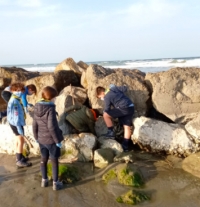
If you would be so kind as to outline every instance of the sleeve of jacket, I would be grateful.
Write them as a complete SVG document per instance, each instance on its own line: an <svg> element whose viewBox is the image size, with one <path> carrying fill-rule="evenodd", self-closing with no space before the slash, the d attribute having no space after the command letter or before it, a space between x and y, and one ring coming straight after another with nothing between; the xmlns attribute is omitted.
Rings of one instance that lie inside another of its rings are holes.
<svg viewBox="0 0 200 207"><path fill-rule="evenodd" d="M110 110L111 104L109 96L108 95L104 97L104 110L105 112Z"/></svg>
<svg viewBox="0 0 200 207"><path fill-rule="evenodd" d="M78 110L81 109L82 106L80 105L73 105L71 106L66 108L65 111L66 113L70 112L74 110Z"/></svg>
<svg viewBox="0 0 200 207"><path fill-rule="evenodd" d="M32 126L34 138L37 140L38 140L38 125L35 119L36 118L34 118Z"/></svg>
<svg viewBox="0 0 200 207"><path fill-rule="evenodd" d="M116 86L119 90L123 92L123 93L127 91L127 86Z"/></svg>
<svg viewBox="0 0 200 207"><path fill-rule="evenodd" d="M58 122L57 121L55 108L52 107L49 111L48 118L47 126L49 131L51 134L55 143L60 143L63 139L62 131L60 129L58 125Z"/></svg>
<svg viewBox="0 0 200 207"><path fill-rule="evenodd" d="M26 97L27 95L26 90L22 95L21 97L22 103L24 107L27 107L28 103Z"/></svg>

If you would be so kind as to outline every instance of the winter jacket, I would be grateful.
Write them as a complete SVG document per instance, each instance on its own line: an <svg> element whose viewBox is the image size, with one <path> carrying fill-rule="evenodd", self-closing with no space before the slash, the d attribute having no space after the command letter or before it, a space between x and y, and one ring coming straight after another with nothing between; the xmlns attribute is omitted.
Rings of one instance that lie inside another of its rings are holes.
<svg viewBox="0 0 200 207"><path fill-rule="evenodd" d="M60 143L63 139L62 131L59 128L56 116L55 106L53 102L49 102L41 101L37 103L36 102L34 109L34 114L33 129L33 133L36 140L41 144L47 144Z"/></svg>
<svg viewBox="0 0 200 207"><path fill-rule="evenodd" d="M111 85L110 89L106 91L106 94L104 98L105 105L104 106L104 111L109 111L111 108L112 105L115 108L127 108L131 106L134 106L133 102L123 93L127 91L127 87L126 86L122 86L118 87L112 84Z"/></svg>
<svg viewBox="0 0 200 207"><path fill-rule="evenodd" d="M10 124L17 127L18 126L24 126L25 124L25 120L23 107L21 103L20 102L20 98L19 98L14 95L12 95L8 103L7 110L7 119Z"/></svg>
<svg viewBox="0 0 200 207"><path fill-rule="evenodd" d="M65 109L66 114L67 112L66 120L70 122L73 126L76 129L80 132L90 132L94 134L96 134L95 130L94 129L95 123L95 119L93 114L90 109L83 105L74 105Z"/></svg>

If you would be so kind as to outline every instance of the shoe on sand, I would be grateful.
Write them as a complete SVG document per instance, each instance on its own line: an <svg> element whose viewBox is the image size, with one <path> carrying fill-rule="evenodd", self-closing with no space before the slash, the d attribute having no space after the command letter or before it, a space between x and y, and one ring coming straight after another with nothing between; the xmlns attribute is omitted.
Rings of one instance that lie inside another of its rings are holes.
<svg viewBox="0 0 200 207"><path fill-rule="evenodd" d="M21 160L19 161L17 161L16 164L17 168L21 168L28 167L32 166L32 163L30 162L24 162Z"/></svg>
<svg viewBox="0 0 200 207"><path fill-rule="evenodd" d="M42 177L41 186L42 187L48 187L48 183L49 185L48 180L49 179L43 179Z"/></svg>
<svg viewBox="0 0 200 207"><path fill-rule="evenodd" d="M63 183L58 181L57 182L53 182L53 190L57 191L58 190L62 189L63 187Z"/></svg>

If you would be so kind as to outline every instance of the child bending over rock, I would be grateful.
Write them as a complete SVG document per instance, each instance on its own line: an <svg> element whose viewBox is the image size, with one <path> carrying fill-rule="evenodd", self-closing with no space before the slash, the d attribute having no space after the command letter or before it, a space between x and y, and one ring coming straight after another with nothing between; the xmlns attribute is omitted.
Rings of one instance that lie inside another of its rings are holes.
<svg viewBox="0 0 200 207"><path fill-rule="evenodd" d="M105 106L103 116L108 129L107 133L103 135L107 138L115 139L115 135L113 129L113 125L112 118L118 118L120 125L123 125L124 129L124 138L122 142L122 146L124 150L125 151L129 151L129 146L131 143L130 136L131 138L131 130L132 122L134 111L134 105L130 99L126 96L124 94L127 90L127 86L122 86L118 87L113 84L111 84L109 88L110 89L104 89L106 88L100 86L96 88L97 97L99 98L105 102Z"/></svg>
<svg viewBox="0 0 200 207"><path fill-rule="evenodd" d="M14 83L10 86L10 90L12 94L9 100L7 110L7 119L14 134L15 134L16 138L15 137L16 143L16 165L19 167L28 167L32 165L31 163L27 162L27 160L22 154L23 150L24 138L24 130L23 126L25 125L25 115L23 107L21 100L21 97L24 92L25 88L24 89L24 84L20 83Z"/></svg>
<svg viewBox="0 0 200 207"><path fill-rule="evenodd" d="M41 187L47 187L48 185L47 168L47 163L50 156L50 158L52 163L53 181L53 190L58 190L62 188L62 183L58 181L58 159L60 156L61 140L62 142L63 138L62 132L59 128L56 116L55 104L51 101L54 98L58 95L56 90L53 88L49 86L48 86L43 89L42 94L42 99L38 102L36 104L34 108L33 134L36 140L39 144L41 155L41 162L40 166L42 175Z"/></svg>

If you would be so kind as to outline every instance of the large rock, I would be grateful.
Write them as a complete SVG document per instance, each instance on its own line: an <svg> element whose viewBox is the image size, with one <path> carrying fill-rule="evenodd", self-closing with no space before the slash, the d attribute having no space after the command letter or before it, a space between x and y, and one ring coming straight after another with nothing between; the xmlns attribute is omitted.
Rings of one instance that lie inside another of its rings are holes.
<svg viewBox="0 0 200 207"><path fill-rule="evenodd" d="M59 162L64 163L68 163L76 161L88 162L93 160L93 152L96 147L97 143L97 139L96 138L93 134L89 133L83 133L79 134L67 135L62 143L63 147L62 148L62 155L60 159L59 158Z"/></svg>
<svg viewBox="0 0 200 207"><path fill-rule="evenodd" d="M81 75L83 69L78 66L75 61L71 58L68 58L66 59L57 65L55 69L55 72L61 70L66 70L70 71L71 70L75 72L77 74Z"/></svg>
<svg viewBox="0 0 200 207"><path fill-rule="evenodd" d="M152 97L153 105L157 111L164 114L173 121L177 123L181 123L185 124L192 119L195 118L200 110L200 89L199 91L200 83L200 72L199 68L173 68L168 71L156 73L150 73L146 75L146 81L150 88L152 93Z"/></svg>
<svg viewBox="0 0 200 207"><path fill-rule="evenodd" d="M99 168L103 168L107 166L108 165L113 162L114 156L114 154L112 150L107 148L108 149L104 148L106 149L99 149L95 150L94 155L94 166Z"/></svg>
<svg viewBox="0 0 200 207"><path fill-rule="evenodd" d="M127 94L134 103L135 105L135 117L142 116L140 115L145 115L147 111L147 103L146 103L149 98L149 92L147 88L144 80L144 76L141 72L136 70L122 69L106 69L101 66L95 65L90 65L87 69L86 74L84 74L81 78L81 82L84 88L85 87L88 91L88 95L92 108L98 109L102 109L103 107L103 103L102 101L97 99L96 94L96 87L101 86L108 88L111 83L117 85L117 86L126 85L128 86L128 89Z"/></svg>
<svg viewBox="0 0 200 207"><path fill-rule="evenodd" d="M88 65L84 62L83 61L79 61L77 64L78 66L85 70L88 68Z"/></svg>
<svg viewBox="0 0 200 207"><path fill-rule="evenodd" d="M60 92L59 96L57 96L55 101L56 109L56 110L58 114L59 126L66 125L65 119L66 115L64 112L66 108L74 104L84 104L87 98L87 94L85 89L79 87L67 86ZM73 100L72 98L73 96ZM66 132L65 134L67 134Z"/></svg>
<svg viewBox="0 0 200 207"><path fill-rule="evenodd" d="M12 131L7 121L6 122L6 118L4 118L3 123L4 124L0 124L1 139L0 140L0 153L4 153L12 155L15 155L15 136ZM33 146L33 148L30 148L30 152L35 155L39 155L40 154L39 147L38 143L36 143L32 132L32 125L27 125L24 127L25 133L25 135L29 140Z"/></svg>
<svg viewBox="0 0 200 207"><path fill-rule="evenodd" d="M120 143L115 140L110 139L106 139L106 138L102 136L103 137L99 137L98 140L98 141L100 145L100 149L109 149L113 151L114 155L118 155L123 152L123 149Z"/></svg>
<svg viewBox="0 0 200 207"><path fill-rule="evenodd" d="M180 125L176 124L171 124L144 117L140 117L133 120L134 130L132 137L132 139L134 143L138 143L141 148L149 151L156 152L160 152L165 151L166 153L173 154L181 156L186 156L199 150L199 147L192 141L192 137L188 134L184 127Z"/></svg>
<svg viewBox="0 0 200 207"><path fill-rule="evenodd" d="M193 154L183 160L182 164L182 168L186 171L190 173L195 176L200 178L200 167L199 169L200 163L200 152Z"/></svg>
<svg viewBox="0 0 200 207"><path fill-rule="evenodd" d="M16 82L22 82L35 77L39 76L39 72L30 72L25 70L21 68L13 67L0 67L0 89L3 89L11 83Z"/></svg>
<svg viewBox="0 0 200 207"><path fill-rule="evenodd" d="M69 85L78 86L79 84L78 79L73 71L59 71L55 73L47 73L41 76L34 78L31 79L25 82L26 85L31 84L32 84L36 85L37 91L37 95L35 96L27 96L27 99L30 103L35 104L41 97L42 89L47 86L51 86L57 89L58 93L65 87Z"/></svg>
<svg viewBox="0 0 200 207"><path fill-rule="evenodd" d="M190 135L192 135L193 138L196 144L197 142L199 145L200 141L200 112L197 117L192 120L185 125L185 128Z"/></svg>
<svg viewBox="0 0 200 207"><path fill-rule="evenodd" d="M107 132L107 127L105 123L104 119L101 115L101 117L98 117L97 121L95 123L95 130L97 137L99 137L103 134L106 134Z"/></svg>

